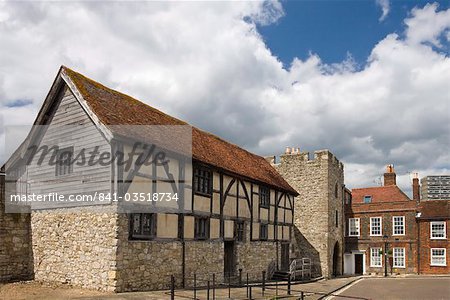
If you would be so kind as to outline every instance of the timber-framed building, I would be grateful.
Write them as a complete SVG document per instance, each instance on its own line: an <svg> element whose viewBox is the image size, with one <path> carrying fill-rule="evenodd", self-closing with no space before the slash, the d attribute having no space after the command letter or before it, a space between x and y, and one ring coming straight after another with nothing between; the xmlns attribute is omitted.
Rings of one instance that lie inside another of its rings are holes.
<svg viewBox="0 0 450 300"><path fill-rule="evenodd" d="M27 182L26 192L68 192L76 194L100 192L107 193L151 192L169 180L166 191L181 191L180 183L184 176L192 180L183 187L192 196L187 209L160 212L126 213L115 210L103 211L111 203L81 207L43 208L31 211L32 248L33 256L31 269L36 280L64 282L83 287L119 292L168 288L171 274L175 276L177 286L188 285L195 272L198 279L209 278L214 272L218 281L237 275L239 269L249 274L251 280L257 280L270 265L280 269L288 269L296 191L278 174L266 160L224 140L194 127L190 127L192 131L192 164L188 164L174 153L166 167L151 167L128 171L114 164L92 166L73 163L69 166L45 164L35 168L32 161L17 177L17 182L13 188L16 192ZM37 117L34 125L76 125L81 127L75 134L69 134L64 127L53 131L49 129L39 137L39 143L53 143L69 157L73 157L78 149L98 146L101 151L113 153L118 149L126 153L132 149L126 138L135 135L145 138L145 132L121 132L113 125L153 125L190 126L185 123L124 94L117 92L65 67L61 67ZM20 147L5 166L13 166L24 158ZM67 183L63 184L61 179L72 179ZM56 159L64 160L67 156L62 155ZM34 139L32 131L27 139Z"/></svg>

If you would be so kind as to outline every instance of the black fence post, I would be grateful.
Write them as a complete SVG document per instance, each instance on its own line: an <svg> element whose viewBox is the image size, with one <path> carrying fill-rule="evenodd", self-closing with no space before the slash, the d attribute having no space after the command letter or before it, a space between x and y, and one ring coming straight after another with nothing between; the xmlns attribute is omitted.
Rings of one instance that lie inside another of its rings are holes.
<svg viewBox="0 0 450 300"><path fill-rule="evenodd" d="M196 282L197 284L196 279L196 273L194 273L194 299L197 299L196 294Z"/></svg>
<svg viewBox="0 0 450 300"><path fill-rule="evenodd" d="M275 281L276 292L276 296L278 296L278 280Z"/></svg>
<svg viewBox="0 0 450 300"><path fill-rule="evenodd" d="M243 269L241 267L239 270L239 286L242 286L242 273Z"/></svg>
<svg viewBox="0 0 450 300"><path fill-rule="evenodd" d="M249 300L252 300L252 286L249 286Z"/></svg>
<svg viewBox="0 0 450 300"><path fill-rule="evenodd" d="M249 277L247 272L246 277L246 284L247 298L248 298L250 294L249 291Z"/></svg>
<svg viewBox="0 0 450 300"><path fill-rule="evenodd" d="M288 274L288 284L287 291L288 295L291 295L291 274Z"/></svg>
<svg viewBox="0 0 450 300"><path fill-rule="evenodd" d="M228 298L232 299L231 298L231 275L232 274L228 273Z"/></svg>
<svg viewBox="0 0 450 300"><path fill-rule="evenodd" d="M305 292L301 291L301 295L300 299L303 300L304 300L304 293Z"/></svg>
<svg viewBox="0 0 450 300"><path fill-rule="evenodd" d="M212 286L213 284L212 290L213 288L213 298L212 296L213 300L215 299L215 273L213 273Z"/></svg>
<svg viewBox="0 0 450 300"><path fill-rule="evenodd" d="M175 279L174 275L171 275L171 300L174 300L175 298Z"/></svg>
<svg viewBox="0 0 450 300"><path fill-rule="evenodd" d="M265 279L266 275L265 277L266 272L264 271L262 271L262 296L264 296L265 288Z"/></svg>
<svg viewBox="0 0 450 300"><path fill-rule="evenodd" d="M210 282L208 279L207 284L207 300L211 299L210 298Z"/></svg>

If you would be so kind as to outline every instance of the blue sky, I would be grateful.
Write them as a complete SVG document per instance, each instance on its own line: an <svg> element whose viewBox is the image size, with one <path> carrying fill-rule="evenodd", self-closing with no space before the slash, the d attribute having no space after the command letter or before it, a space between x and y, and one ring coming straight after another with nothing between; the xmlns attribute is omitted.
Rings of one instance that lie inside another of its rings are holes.
<svg viewBox="0 0 450 300"><path fill-rule="evenodd" d="M364 64L375 45L387 35L391 33L396 33L402 36L405 28L404 19L410 15L411 10L415 7L422 7L430 1L390 1L390 9L384 20L380 21L382 10L375 0L318 0L303 0L299 1L281 1L286 15L270 26L257 26L267 45L276 56L282 61L284 66L288 68L294 57L302 59L308 58L310 52L318 54L325 64L338 63L347 58L349 52L359 65ZM439 3L439 9L448 9L450 1L433 1ZM449 53L447 47L445 52Z"/></svg>

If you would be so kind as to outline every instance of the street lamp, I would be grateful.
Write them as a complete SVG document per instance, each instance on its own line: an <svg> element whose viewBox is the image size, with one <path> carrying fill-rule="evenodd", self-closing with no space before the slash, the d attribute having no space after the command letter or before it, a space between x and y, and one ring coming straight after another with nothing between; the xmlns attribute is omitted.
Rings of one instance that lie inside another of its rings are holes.
<svg viewBox="0 0 450 300"><path fill-rule="evenodd" d="M384 243L384 264L385 268L384 273L384 277L387 277L387 265L388 259L387 255L388 249L387 250L388 244L387 240L388 238L387 234L386 233L383 237Z"/></svg>

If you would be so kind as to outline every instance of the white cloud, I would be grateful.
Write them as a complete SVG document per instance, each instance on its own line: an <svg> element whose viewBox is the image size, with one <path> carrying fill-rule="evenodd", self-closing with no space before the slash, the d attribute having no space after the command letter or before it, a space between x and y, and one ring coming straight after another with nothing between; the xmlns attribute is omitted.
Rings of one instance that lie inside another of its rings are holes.
<svg viewBox="0 0 450 300"><path fill-rule="evenodd" d="M384 21L388 15L390 11L390 4L389 0L376 0L377 5L379 5L382 10L382 14L379 19L380 22Z"/></svg>
<svg viewBox="0 0 450 300"><path fill-rule="evenodd" d="M407 21L405 38L392 34L379 41L372 51L367 63L357 69L351 56L339 64L327 65L315 54L304 60L295 58L287 71L268 48L256 29L255 23L264 24L277 21L284 13L280 3L244 2L143 2L119 3L2 2L0 6L0 108L6 124L21 122L30 124L43 100L60 65L65 64L105 84L141 99L154 106L232 141L252 151L265 155L282 152L285 146L297 146L310 151L327 147L346 163L347 186L372 185L375 178L384 171L384 164L394 163L400 177L412 171L427 172L448 172L450 140L450 58L432 48L429 43L445 43L439 37L448 33L449 27L447 20L450 9L440 11L432 5L414 9ZM32 99L34 104L21 108L10 108L5 105L18 99Z"/></svg>

